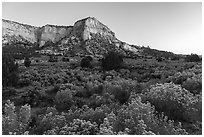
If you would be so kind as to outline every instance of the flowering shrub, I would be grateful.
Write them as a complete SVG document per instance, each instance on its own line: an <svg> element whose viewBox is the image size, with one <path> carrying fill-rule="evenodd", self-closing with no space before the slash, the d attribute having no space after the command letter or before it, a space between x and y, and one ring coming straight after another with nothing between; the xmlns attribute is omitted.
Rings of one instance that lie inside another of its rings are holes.
<svg viewBox="0 0 204 137"><path fill-rule="evenodd" d="M97 125L94 121L94 123L92 123L89 121L82 120L78 119L74 119L72 123L70 123L70 126L67 126L67 125L63 127L61 131L60 130L59 134L70 135L92 135L96 134L98 130Z"/></svg>
<svg viewBox="0 0 204 137"><path fill-rule="evenodd" d="M145 98L143 99L148 101L155 106L156 109L159 113L164 112L164 114L168 116L171 119L182 121L190 121L191 119L191 118L188 114L192 106L197 102L197 98L193 96L190 92L182 88L181 86L170 83L165 83L163 84L159 84L153 85L144 97Z"/></svg>
<svg viewBox="0 0 204 137"><path fill-rule="evenodd" d="M183 73L179 72L175 73L174 75L169 77L167 80L167 82L173 82L173 83L181 85L182 87L188 90L192 93L195 94L199 94L202 90L202 73L201 68L197 65L192 68L182 72Z"/></svg>
<svg viewBox="0 0 204 137"><path fill-rule="evenodd" d="M12 134L16 134L20 135L21 134L25 134L29 132L27 131L26 130L27 126L28 126L31 115L31 109L29 105L25 105L21 107L19 113L16 112L16 107L15 109L14 103L10 102L10 100L9 99L5 105L5 109L4 110L5 114L3 115L2 122L2 134L7 135Z"/></svg>
<svg viewBox="0 0 204 137"><path fill-rule="evenodd" d="M176 84L182 85L183 82L187 80L186 79L189 77L192 77L194 74L191 72L187 72L183 71L185 72L180 73L182 72L178 72L176 73L172 76L167 79L170 81L171 81Z"/></svg>
<svg viewBox="0 0 204 137"><path fill-rule="evenodd" d="M128 106L122 106L122 107L118 112L118 114L113 126L113 130L117 132L122 131L124 131L126 127L129 131L128 134L147 134L145 135L152 134L161 134L165 135L170 134L187 134L185 130L182 129L180 125L176 126L175 126L173 121L167 121L167 120L166 116L165 118L162 117L158 118L154 115L155 111L154 107L152 107L150 103L148 103L146 104L141 102L141 98L139 97L135 97L137 98L132 98Z"/></svg>
<svg viewBox="0 0 204 137"><path fill-rule="evenodd" d="M56 134L61 135L92 135L96 134L98 130L97 125L96 123L92 123L89 121L82 120L78 119L74 119L70 124L66 124L66 125L60 128L58 126L52 129L48 130L43 134L48 135L58 135Z"/></svg>
<svg viewBox="0 0 204 137"><path fill-rule="evenodd" d="M198 76L194 76L190 78L187 78L187 80L183 82L182 87L188 90L192 93L194 94L198 94L198 93L202 92L202 76L196 75Z"/></svg>
<svg viewBox="0 0 204 137"><path fill-rule="evenodd" d="M84 109L82 114L81 114L79 118L85 120L91 121L92 122L96 122L99 126L102 122L103 124L103 120L110 111L110 109L106 106L97 107L95 110L91 108L88 108L88 105L87 107L85 106L82 106L87 108L85 109Z"/></svg>

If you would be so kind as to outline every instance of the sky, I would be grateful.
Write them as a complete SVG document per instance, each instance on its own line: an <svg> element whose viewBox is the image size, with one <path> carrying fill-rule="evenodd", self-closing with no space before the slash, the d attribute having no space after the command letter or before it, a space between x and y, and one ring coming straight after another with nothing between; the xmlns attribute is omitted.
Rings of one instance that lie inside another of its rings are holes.
<svg viewBox="0 0 204 137"><path fill-rule="evenodd" d="M127 43L130 44L148 47L155 49L169 51L179 54L192 54L190 53L202 54L202 39L201 35L202 29L202 2L167 2L163 3L157 2L98 2L75 2L77 3L69 2L51 2L47 3L37 2L32 3L30 2L26 3L20 2L15 3L13 2L2 2L2 18L18 22L35 26L42 26L48 24L71 26L78 20L88 17L94 17L111 29L116 35L118 39Z"/></svg>

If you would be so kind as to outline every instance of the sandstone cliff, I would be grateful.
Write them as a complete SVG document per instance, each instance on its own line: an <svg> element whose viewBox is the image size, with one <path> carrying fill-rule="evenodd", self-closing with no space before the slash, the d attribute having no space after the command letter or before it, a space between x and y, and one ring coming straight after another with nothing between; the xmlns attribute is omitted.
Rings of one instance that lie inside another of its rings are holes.
<svg viewBox="0 0 204 137"><path fill-rule="evenodd" d="M12 42L23 41L27 41L31 43L32 43L36 42L35 31L38 28L33 26L22 24L15 22L7 20L3 20L2 23L2 38L3 36L2 43L4 44Z"/></svg>
<svg viewBox="0 0 204 137"><path fill-rule="evenodd" d="M66 36L67 36L71 33L72 29L72 26L58 26L50 25L46 25L41 28L42 33L41 31L40 45L42 46L46 41L53 41L51 42L55 43L60 40Z"/></svg>
<svg viewBox="0 0 204 137"><path fill-rule="evenodd" d="M106 26L97 20L97 19L93 17L89 17L84 19L83 19L76 22L74 25L72 34L76 34L77 36L81 37L83 41L88 40L90 40L92 38L92 34L99 34L104 37L109 39L113 39L115 38L115 34Z"/></svg>
<svg viewBox="0 0 204 137"><path fill-rule="evenodd" d="M36 27L28 25L22 24L12 21L4 20L3 18L2 23L2 35L3 39L2 43L4 44L8 44L18 42L25 42L25 41L29 42L33 44L37 42L39 42L40 46L44 45L46 43L44 42L50 41L54 43L55 43L60 40L66 36L68 36L72 30L72 26L62 26L46 25L42 27Z"/></svg>
<svg viewBox="0 0 204 137"><path fill-rule="evenodd" d="M69 53L92 54L96 56L99 56L104 54L111 50L113 50L125 55L129 52L135 53L139 52L136 46L130 45L117 39L114 32L111 31L107 26L103 24L94 17L88 17L74 23L74 26L65 26L47 25L40 27L36 27L28 25L21 24L13 21L3 20L2 25L3 29L3 40L2 38L3 43L8 45L12 43L15 44L15 42L30 43L34 44L36 42L38 46L43 47L44 45L49 46L50 42L54 44L59 47L60 51Z"/></svg>

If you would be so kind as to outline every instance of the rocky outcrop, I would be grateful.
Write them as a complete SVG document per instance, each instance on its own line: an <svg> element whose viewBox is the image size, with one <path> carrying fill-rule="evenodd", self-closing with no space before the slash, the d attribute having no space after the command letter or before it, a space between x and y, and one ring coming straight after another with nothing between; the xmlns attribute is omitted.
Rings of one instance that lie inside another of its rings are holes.
<svg viewBox="0 0 204 137"><path fill-rule="evenodd" d="M59 47L59 49L65 53L78 54L91 54L96 56L100 56L108 52L113 50L122 54L126 56L128 52L137 53L138 51L137 46L130 45L117 39L114 32L111 31L107 26L103 24L94 17L89 17L75 22L74 26L66 26L46 25L42 27L36 27L15 22L6 20L3 20L2 24L3 30L3 44L7 44L19 42L26 43L30 43L32 44L37 43L41 47L46 46L52 46L54 45Z"/></svg>
<svg viewBox="0 0 204 137"><path fill-rule="evenodd" d="M74 25L72 34L75 35L76 35L82 39L84 41L92 39L92 34L97 34L102 36L108 39L115 39L115 34L106 26L97 20L97 19L93 17L90 17L83 19L76 22Z"/></svg>

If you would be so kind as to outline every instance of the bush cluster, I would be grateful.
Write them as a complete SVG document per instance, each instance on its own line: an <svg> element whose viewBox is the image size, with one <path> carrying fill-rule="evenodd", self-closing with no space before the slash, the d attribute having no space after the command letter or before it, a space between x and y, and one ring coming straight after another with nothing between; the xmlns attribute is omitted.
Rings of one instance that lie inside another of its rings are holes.
<svg viewBox="0 0 204 137"><path fill-rule="evenodd" d="M49 62L58 62L58 60L57 56L51 55L48 61Z"/></svg>
<svg viewBox="0 0 204 137"><path fill-rule="evenodd" d="M163 84L158 84L151 86L151 87L144 97L144 100L148 101L153 105L154 105L156 110L161 114L163 112L169 119L179 121L185 121L192 122L195 118L196 117L192 117L188 114L193 113L194 113L199 110L194 108L197 102L198 102L198 98L196 98L193 94L186 90L181 87L181 86L170 83L165 83Z"/></svg>
<svg viewBox="0 0 204 137"><path fill-rule="evenodd" d="M196 54L190 54L192 55L187 55L185 59L187 62L198 62L202 60L202 58L201 58Z"/></svg>
<svg viewBox="0 0 204 137"><path fill-rule="evenodd" d="M7 54L2 54L2 82L3 86L17 86L18 80L19 80L18 73L18 65L19 64L15 63L15 61L11 55Z"/></svg>
<svg viewBox="0 0 204 137"><path fill-rule="evenodd" d="M130 101L127 105L124 105L115 110L110 108L106 106L102 106L95 109L95 110L85 105L81 108L71 108L68 112L64 113L65 112L59 113L54 107L48 107L45 113L37 117L34 128L31 129L27 127L31 122L30 107L26 105L21 107L19 115L15 111L15 107L10 101L5 108L5 113L3 117L3 134L27 134L34 133L32 134L59 135L120 135L124 134L141 135L149 135L160 134L164 135L175 134L177 135L182 134L188 134L182 127L180 123L177 126L173 121L167 120L167 118L163 116L159 117L159 118L154 115L155 111L154 107L152 107L150 103L142 103L141 98L139 97L132 97Z"/></svg>
<svg viewBox="0 0 204 137"><path fill-rule="evenodd" d="M173 83L181 85L182 87L188 90L192 93L194 94L198 94L202 92L202 74L201 72L196 70L193 68L194 69L190 69L182 72L178 72L176 73L172 76L171 76L166 80L169 82L173 82Z"/></svg>
<svg viewBox="0 0 204 137"><path fill-rule="evenodd" d="M123 61L123 58L118 54L114 52L109 52L107 55L106 54L102 60L102 66L104 70L118 70L120 68Z"/></svg>
<svg viewBox="0 0 204 137"><path fill-rule="evenodd" d="M16 108L13 103L9 102L4 106L5 110L3 113L3 134L35 134L40 135L44 134L49 135L70 135L74 134L83 135L137 135L159 135L202 134L202 78L201 63L183 62L182 69L178 73L179 65L175 60L173 65L166 66L164 62L160 63L156 61L148 65L140 62L133 62L137 64L129 69L119 69L119 71L115 68L112 70L101 68L83 69L78 63L74 69L71 65L72 59L69 63L42 63L33 65L27 68L21 65L18 70L20 79L18 83L18 87L5 87L2 92L7 92L6 97L15 102ZM32 107L32 116L30 116L31 111L24 108L29 108ZM130 77L132 72L138 73L134 76ZM93 65L91 59L85 58ZM4 97L3 105L7 99ZM167 78L169 83L165 83ZM114 58L108 58L109 61Z"/></svg>
<svg viewBox="0 0 204 137"><path fill-rule="evenodd" d="M142 103L142 102L141 98L136 96L137 97L132 98L127 106L122 106L122 107L118 112L116 119L113 124L113 131L115 130L116 132L120 131L124 131L128 129L128 134L147 135L154 134L169 135L169 134L173 135L178 134L176 135L183 134L187 134L187 133L183 128L182 130L181 124L177 125L172 121L168 120L166 116L160 116L159 118L155 116L155 111L154 107L152 107L150 103Z"/></svg>
<svg viewBox="0 0 204 137"><path fill-rule="evenodd" d="M81 61L80 67L81 66L83 68L92 68L91 61L93 61L93 58L91 56L88 56L84 57Z"/></svg>
<svg viewBox="0 0 204 137"><path fill-rule="evenodd" d="M31 115L31 109L29 105L27 105L27 104L21 107L19 113L16 112L16 108L14 104L9 99L5 105L4 112L4 113L2 117L2 134L5 135L13 135L28 134L29 132L27 131L28 127L30 120L29 122Z"/></svg>

